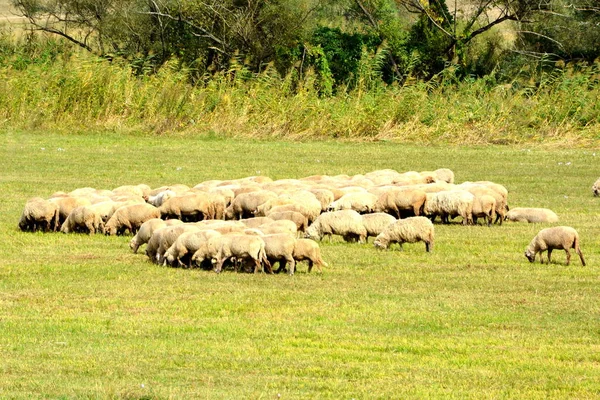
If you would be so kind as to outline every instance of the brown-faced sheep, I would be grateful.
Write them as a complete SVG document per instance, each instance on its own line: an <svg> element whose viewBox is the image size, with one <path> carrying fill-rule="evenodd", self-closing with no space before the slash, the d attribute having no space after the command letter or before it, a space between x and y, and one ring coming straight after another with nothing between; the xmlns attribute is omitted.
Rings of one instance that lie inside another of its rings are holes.
<svg viewBox="0 0 600 400"><path fill-rule="evenodd" d="M367 232L367 236L366 240L368 241L368 237L377 237L386 227L394 223L398 220L396 218L386 213L373 213L371 214L366 214L362 215L362 220Z"/></svg>
<svg viewBox="0 0 600 400"><path fill-rule="evenodd" d="M91 234L104 231L104 223L100 214L99 214L89 206L83 206L74 208L62 225L60 230L64 233L68 233L79 232Z"/></svg>
<svg viewBox="0 0 600 400"><path fill-rule="evenodd" d="M339 211L327 212L320 215L309 227L306 231L305 237L311 239L320 241L325 235L329 236L330 240L332 235L340 235L346 240L352 240L356 239L361 243L366 242L367 231L363 224L362 216L357 212L353 210L341 210Z"/></svg>
<svg viewBox="0 0 600 400"><path fill-rule="evenodd" d="M467 191L463 190L455 190L451 191L444 191L432 193L427 193L424 209L424 215L432 218L432 221L436 216L440 216L443 223L449 223L449 218L457 216L462 216L462 225L473 224L472 213L474 199L474 195Z"/></svg>
<svg viewBox="0 0 600 400"><path fill-rule="evenodd" d="M163 227L176 225L183 224L183 222L179 220L169 220L165 221L159 218L152 218L141 225L139 230L131 240L129 244L131 250L136 254L139 248L139 247L147 243L150 239L154 231Z"/></svg>
<svg viewBox="0 0 600 400"><path fill-rule="evenodd" d="M524 208L518 207L509 211L505 216L505 220L515 222L542 223L553 223L558 222L559 218L552 210L545 208Z"/></svg>
<svg viewBox="0 0 600 400"><path fill-rule="evenodd" d="M24 207L18 226L23 231L29 231L34 232L38 230L41 230L45 232L58 230L59 226L59 209L56 204L42 198L37 197L28 200Z"/></svg>
<svg viewBox="0 0 600 400"><path fill-rule="evenodd" d="M399 220L389 226L378 236L374 242L374 246L379 249L387 249L393 243L398 243L402 249L402 243L413 243L421 241L425 242L426 249L427 253L432 251L434 242L434 228L433 224L428 218L419 216Z"/></svg>
<svg viewBox="0 0 600 400"><path fill-rule="evenodd" d="M543 265L543 252L547 250L548 258L548 264L550 264L552 250L557 249L561 249L565 250L567 258L566 265L569 265L571 256L570 249L574 248L580 259L583 266L586 265L583 255L580 248L580 241L578 233L574 228L565 226L560 226L543 229L534 237L526 249L525 254L526 258L531 262L535 261L536 254L540 252L540 261Z"/></svg>
<svg viewBox="0 0 600 400"><path fill-rule="evenodd" d="M116 210L105 226L104 232L108 235L119 235L124 234L125 231L129 231L133 236L137 232L143 223L150 219L160 217L160 213L159 209L149 204L144 203L142 204L135 204L121 207Z"/></svg>
<svg viewBox="0 0 600 400"><path fill-rule="evenodd" d="M373 209L374 212L386 212L396 216L397 218L401 218L401 212L409 212L411 215L418 216L422 214L427 195L423 190L415 189L406 189L398 188L396 189L391 189L379 195L378 199Z"/></svg>

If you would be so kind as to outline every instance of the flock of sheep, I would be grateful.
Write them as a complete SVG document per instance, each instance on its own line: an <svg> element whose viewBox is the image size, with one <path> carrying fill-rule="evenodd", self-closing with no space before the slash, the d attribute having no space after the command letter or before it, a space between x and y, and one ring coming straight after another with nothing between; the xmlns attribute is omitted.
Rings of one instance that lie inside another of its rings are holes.
<svg viewBox="0 0 600 400"><path fill-rule="evenodd" d="M558 217L551 210L540 208L515 208L509 211L508 192L504 186L488 181L454 183L454 173L447 168L432 171L400 173L391 169L373 171L362 175L316 175L303 178L273 180L262 175L226 181L216 180L206 181L192 187L181 184L152 188L144 184L123 186L110 190L83 188L68 192L57 192L47 199L36 197L26 202L18 227L24 231L54 231L114 235L132 234L130 247L135 254L141 246L146 245L145 253L152 262L163 265L192 267L200 266L220 272L224 268L273 272L273 265L279 262L279 270L293 274L297 262L308 261L308 272L315 265L320 272L327 265L321 257L318 242L325 236L339 235L346 241L367 242L369 236L374 237L375 248L386 249L392 244L424 242L428 253L434 247L434 222L438 217L444 224L459 216L463 225L477 224L480 217L489 225L505 221L558 222ZM585 266L577 233L573 228L560 226L541 230L526 248L525 256L533 263L537 253L547 251L549 263L553 249L564 249L570 262L570 249L574 248ZM593 188L594 195L600 194L600 178Z"/></svg>

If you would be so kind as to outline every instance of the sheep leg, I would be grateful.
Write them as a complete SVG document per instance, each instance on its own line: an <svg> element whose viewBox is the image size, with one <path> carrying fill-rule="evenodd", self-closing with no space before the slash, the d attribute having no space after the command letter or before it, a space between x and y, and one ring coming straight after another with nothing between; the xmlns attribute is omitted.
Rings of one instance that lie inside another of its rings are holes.
<svg viewBox="0 0 600 400"><path fill-rule="evenodd" d="M565 249L566 254L567 256L567 260L566 265L568 266L570 263L571 255L569 249Z"/></svg>
<svg viewBox="0 0 600 400"><path fill-rule="evenodd" d="M279 267L276 271L276 273L279 273L283 271L286 271L286 267L287 261L284 259L279 261Z"/></svg>
<svg viewBox="0 0 600 400"><path fill-rule="evenodd" d="M222 269L223 265L224 261L225 263L225 258L220 259L222 258L218 259L214 270L216 274L217 273L220 273Z"/></svg>
<svg viewBox="0 0 600 400"><path fill-rule="evenodd" d="M291 258L288 260L290 263L289 275L292 276L294 274L295 270L295 260L292 258Z"/></svg>
<svg viewBox="0 0 600 400"><path fill-rule="evenodd" d="M428 242L425 242L426 250L426 252L431 252L432 250L432 243Z"/></svg>
<svg viewBox="0 0 600 400"><path fill-rule="evenodd" d="M548 248L547 252L548 254L548 264L552 263L551 262L551 255L553 250L552 248ZM567 261L569 258L570 257L567 257Z"/></svg>
<svg viewBox="0 0 600 400"><path fill-rule="evenodd" d="M582 265L583 266L587 265L585 263L585 261L583 255L579 247L578 248L577 246L576 251L580 258Z"/></svg>

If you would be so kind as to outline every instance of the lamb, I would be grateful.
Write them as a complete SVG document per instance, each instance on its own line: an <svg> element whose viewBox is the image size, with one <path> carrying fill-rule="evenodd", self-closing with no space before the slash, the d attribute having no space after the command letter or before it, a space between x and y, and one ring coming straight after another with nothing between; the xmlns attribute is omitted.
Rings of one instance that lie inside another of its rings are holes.
<svg viewBox="0 0 600 400"><path fill-rule="evenodd" d="M304 261L308 261L308 272L311 272L313 265L317 266L318 271L322 273L322 267L328 267L328 264L322 259L319 245L315 241L308 239L296 239L294 248L293 257L296 262Z"/></svg>
<svg viewBox="0 0 600 400"><path fill-rule="evenodd" d="M118 235L122 234L127 230L134 235L143 223L150 219L160 217L160 213L159 209L149 204L144 203L142 204L135 204L121 207L117 209L107 223L106 223L104 231L106 235Z"/></svg>
<svg viewBox="0 0 600 400"><path fill-rule="evenodd" d="M402 243L413 243L421 241L425 242L426 251L430 253L433 249L434 239L434 227L432 222L426 217L418 216L399 220L389 226L378 236L374 242L375 248L382 249L387 249L393 243L398 243L402 249Z"/></svg>
<svg viewBox="0 0 600 400"><path fill-rule="evenodd" d="M167 199L159 208L161 219L169 219L173 218L182 220L185 222L192 222L210 218L210 216L214 214L208 194L204 193L190 193L188 194L180 195Z"/></svg>
<svg viewBox="0 0 600 400"><path fill-rule="evenodd" d="M369 236L373 237L377 237L385 228L391 224L395 223L397 220L396 218L386 213L373 213L362 215L362 222L366 229L367 233L367 242Z"/></svg>
<svg viewBox="0 0 600 400"><path fill-rule="evenodd" d="M308 226L308 220L303 214L293 211L284 211L280 212L271 212L266 216L274 221L277 220L288 220L294 222L296 225L298 232L305 232Z"/></svg>
<svg viewBox="0 0 600 400"><path fill-rule="evenodd" d="M38 230L41 230L45 232L58 230L59 224L59 220L60 214L58 206L54 203L44 199L37 197L29 200L26 203L18 225L21 230L34 232Z"/></svg>
<svg viewBox="0 0 600 400"><path fill-rule="evenodd" d="M104 230L104 224L101 215L89 206L80 206L73 210L62 225L60 230L64 233L81 232L86 232L91 235Z"/></svg>
<svg viewBox="0 0 600 400"><path fill-rule="evenodd" d="M518 207L509 211L505 216L505 220L510 221L517 222L540 223L553 223L558 222L559 218L552 210L545 208L522 208Z"/></svg>
<svg viewBox="0 0 600 400"><path fill-rule="evenodd" d="M378 199L373 208L373 212L386 212L396 216L397 218L401 218L401 211L409 211L412 215L418 216L422 214L427 195L423 190L415 189L405 189L399 188L397 189L391 189L379 195Z"/></svg>
<svg viewBox="0 0 600 400"><path fill-rule="evenodd" d="M200 247L192 257L192 261L198 264L208 259L212 259L215 264L215 272L220 273L222 269L224 262L234 257L238 261L251 259L255 264L254 273L261 269L263 265L267 267L268 272L272 274L272 268L266 256L265 247L265 243L261 237L253 235L238 235L232 234L230 235L217 236L210 239Z"/></svg>
<svg viewBox="0 0 600 400"><path fill-rule="evenodd" d="M186 232L199 231L200 228L192 224L179 224L181 225L168 226L155 230L152 234L148 242L145 253L152 262L159 264L163 261L162 257L164 253L175 241L180 235Z"/></svg>
<svg viewBox="0 0 600 400"><path fill-rule="evenodd" d="M179 266L184 266L191 267L191 257L200 247L204 243L206 242L211 238L222 234L212 229L205 229L205 230L186 232L181 234L166 251L163 256L164 261L164 265L170 264L169 265L174 266L176 260ZM188 263L183 262L187 255Z"/></svg>
<svg viewBox="0 0 600 400"><path fill-rule="evenodd" d="M350 209L354 210L360 213L368 213L372 212L375 205L378 199L378 196L367 192L362 193L349 193L343 196L339 199L331 203L328 207L328 211L334 211Z"/></svg>
<svg viewBox="0 0 600 400"><path fill-rule="evenodd" d="M265 244L265 250L268 261L272 266L275 262L279 262L280 266L278 271L283 269L288 262L290 265L289 274L293 276L295 269L295 260L293 256L296 240L291 234L272 234L261 236Z"/></svg>
<svg viewBox="0 0 600 400"><path fill-rule="evenodd" d="M592 188L593 195L596 197L600 195L600 179L599 177L593 185Z"/></svg>
<svg viewBox="0 0 600 400"><path fill-rule="evenodd" d="M330 237L334 234L343 236L345 240L349 240L357 238L360 243L366 243L367 231L363 223L362 216L357 212L353 210L341 210L339 211L327 212L320 215L309 227L306 231L305 236L307 238L320 241L326 235Z"/></svg>
<svg viewBox="0 0 600 400"><path fill-rule="evenodd" d="M580 259L583 266L586 265L583 255L580 248L580 241L578 233L574 228L566 226L557 226L543 229L534 237L526 249L525 254L526 257L532 264L535 260L536 253L540 253L540 261L543 265L543 252L547 250L548 258L548 264L550 264L552 250L557 249L561 249L565 250L567 257L566 265L569 265L571 256L570 249L574 248Z"/></svg>
<svg viewBox="0 0 600 400"><path fill-rule="evenodd" d="M131 240L129 245L133 253L137 253L139 247L149 242L153 232L163 227L176 225L183 224L183 222L179 220L169 220L165 221L159 218L153 218L146 221L141 225L139 230Z"/></svg>
<svg viewBox="0 0 600 400"><path fill-rule="evenodd" d="M495 216L496 200L492 195L485 195L479 196L475 196L473 204L472 215L473 220L473 224L477 224L477 219L481 217L487 219L487 223L488 227L491 226Z"/></svg>
<svg viewBox="0 0 600 400"><path fill-rule="evenodd" d="M467 191L463 190L454 190L452 191L444 191L433 193L427 193L424 209L424 214L433 218L440 216L443 223L449 223L449 217L462 216L462 225L473 224L472 215L473 205L474 199L474 195Z"/></svg>

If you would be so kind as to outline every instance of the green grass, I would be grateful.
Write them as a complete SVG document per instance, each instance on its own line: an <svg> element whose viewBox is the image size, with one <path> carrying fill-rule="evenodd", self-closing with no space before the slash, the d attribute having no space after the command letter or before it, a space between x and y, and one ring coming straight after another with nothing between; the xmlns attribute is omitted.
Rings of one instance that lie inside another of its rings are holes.
<svg viewBox="0 0 600 400"><path fill-rule="evenodd" d="M3 195L0 230L0 398L246 398L491 398L596 398L600 390L600 302L597 199L592 197L590 186L599 177L594 149L547 149L500 146L474 147L416 146L387 143L240 141L187 137L157 137L113 134L1 131L0 136L0 191ZM582 267L575 256L571 266L564 266L565 254L557 251L552 265L529 264L523 255L524 248L542 225L507 224L490 227L436 226L435 252L426 255L423 244L405 245L405 251L377 252L371 244L322 243L323 258L331 265L323 274L307 273L303 264L294 277L227 273L162 268L129 251L126 237L21 233L16 226L26 198L87 186L110 189L124 184L146 183L153 187L174 183L196 184L204 180L233 178L261 174L277 179L315 174L362 173L377 169L428 170L447 166L455 171L457 181L489 179L509 187L509 205L549 207L558 213L563 224L578 228L588 267Z"/></svg>

